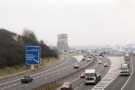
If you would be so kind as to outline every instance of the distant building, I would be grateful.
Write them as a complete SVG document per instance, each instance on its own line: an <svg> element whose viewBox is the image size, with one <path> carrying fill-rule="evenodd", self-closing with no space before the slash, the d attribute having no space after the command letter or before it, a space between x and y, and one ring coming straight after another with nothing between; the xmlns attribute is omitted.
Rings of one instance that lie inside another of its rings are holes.
<svg viewBox="0 0 135 90"><path fill-rule="evenodd" d="M57 45L58 50L62 52L67 52L69 48L68 45L68 39L67 34L58 34Z"/></svg>

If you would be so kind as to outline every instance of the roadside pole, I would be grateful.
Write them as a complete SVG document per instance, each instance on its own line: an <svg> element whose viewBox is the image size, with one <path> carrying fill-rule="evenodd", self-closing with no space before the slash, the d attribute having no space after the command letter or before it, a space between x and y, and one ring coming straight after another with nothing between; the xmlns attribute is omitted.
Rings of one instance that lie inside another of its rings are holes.
<svg viewBox="0 0 135 90"><path fill-rule="evenodd" d="M33 71L35 70L35 65L39 65L40 64L41 56L41 47L36 45L27 45L25 48L25 63L30 66L30 70ZM22 90L31 90L31 87L30 89L29 84L24 84L24 87L23 85Z"/></svg>
<svg viewBox="0 0 135 90"><path fill-rule="evenodd" d="M33 63L31 66L30 64L30 69L32 70L36 69L35 68Z"/></svg>
<svg viewBox="0 0 135 90"><path fill-rule="evenodd" d="M33 70L31 71L35 70L35 65L39 65L40 63L41 56L40 58L41 52L41 47L40 46L32 45L27 45L25 48L25 60L27 65L30 65L30 70Z"/></svg>

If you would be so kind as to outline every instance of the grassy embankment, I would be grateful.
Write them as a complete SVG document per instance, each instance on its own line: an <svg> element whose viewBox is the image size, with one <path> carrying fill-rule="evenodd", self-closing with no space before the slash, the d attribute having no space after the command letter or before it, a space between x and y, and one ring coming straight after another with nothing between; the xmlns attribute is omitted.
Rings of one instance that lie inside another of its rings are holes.
<svg viewBox="0 0 135 90"><path fill-rule="evenodd" d="M48 58L50 59L46 58L43 60L42 59L42 63L38 66L38 69L33 70L35 71L30 71L28 66L24 65L17 65L13 67L7 67L3 69L0 69L0 79L5 79L13 76L27 74L28 72L28 74L37 72L44 68L45 68L49 65L57 63L58 61L63 59L63 55L59 55L59 58Z"/></svg>
<svg viewBox="0 0 135 90"><path fill-rule="evenodd" d="M55 90L62 85L62 83L55 81L47 84L46 84L32 90Z"/></svg>

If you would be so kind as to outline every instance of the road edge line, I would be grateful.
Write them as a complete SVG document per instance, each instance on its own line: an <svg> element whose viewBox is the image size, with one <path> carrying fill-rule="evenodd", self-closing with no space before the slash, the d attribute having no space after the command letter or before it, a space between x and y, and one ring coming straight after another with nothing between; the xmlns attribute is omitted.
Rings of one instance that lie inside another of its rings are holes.
<svg viewBox="0 0 135 90"><path fill-rule="evenodd" d="M131 78L133 74L134 67L132 63L134 61L131 60L130 62L132 66L131 73L130 77L128 79L121 88L121 90L125 90L124 89L128 83Z"/></svg>

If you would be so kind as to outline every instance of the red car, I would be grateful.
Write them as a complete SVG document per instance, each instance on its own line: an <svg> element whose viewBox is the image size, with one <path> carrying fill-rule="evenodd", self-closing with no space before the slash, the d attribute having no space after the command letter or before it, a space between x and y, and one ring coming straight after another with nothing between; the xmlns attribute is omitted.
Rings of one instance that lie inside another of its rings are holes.
<svg viewBox="0 0 135 90"><path fill-rule="evenodd" d="M80 78L85 78L85 73L84 72L80 74Z"/></svg>

